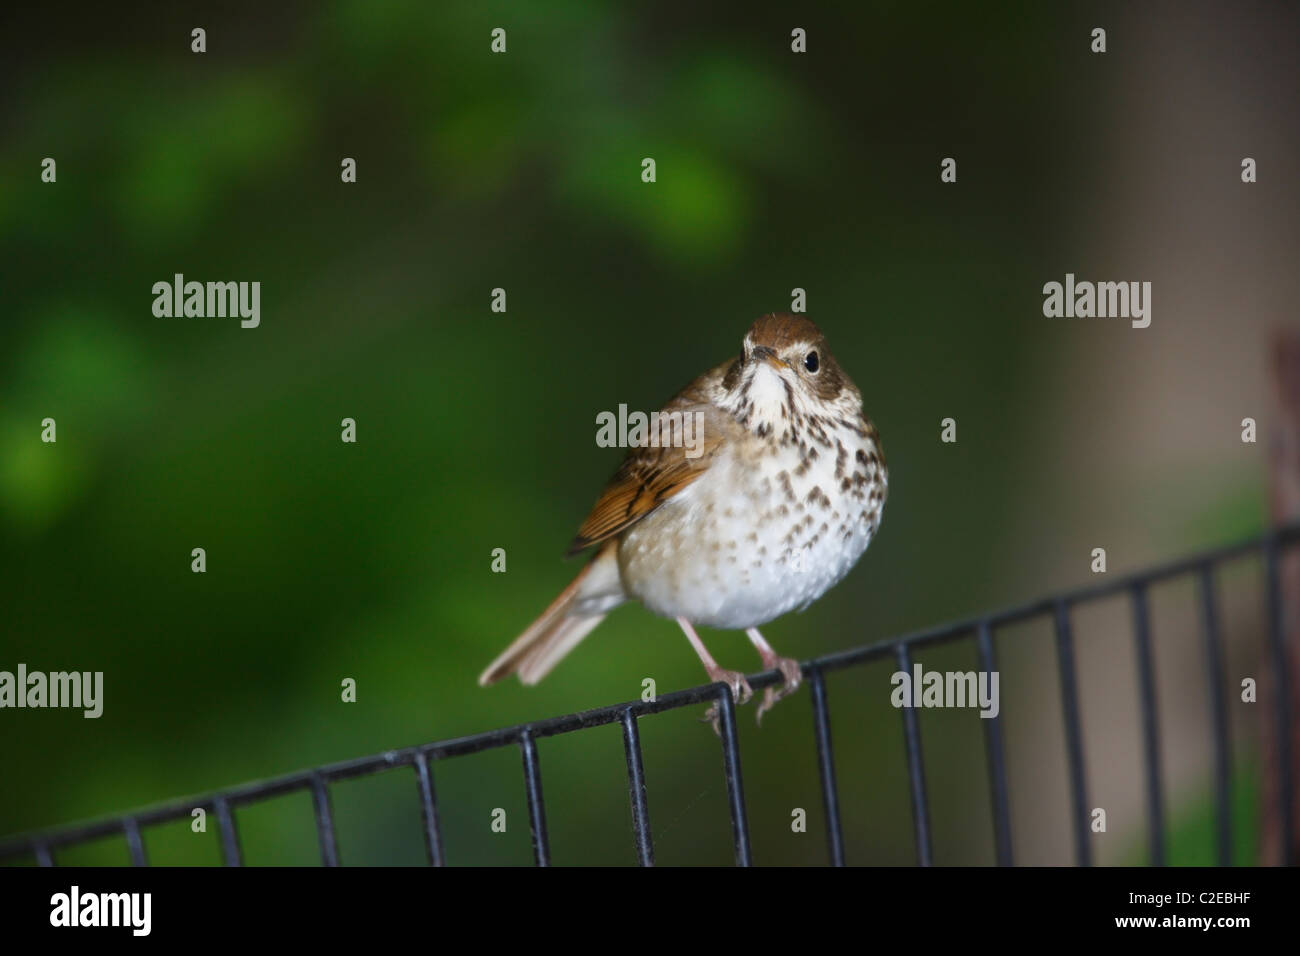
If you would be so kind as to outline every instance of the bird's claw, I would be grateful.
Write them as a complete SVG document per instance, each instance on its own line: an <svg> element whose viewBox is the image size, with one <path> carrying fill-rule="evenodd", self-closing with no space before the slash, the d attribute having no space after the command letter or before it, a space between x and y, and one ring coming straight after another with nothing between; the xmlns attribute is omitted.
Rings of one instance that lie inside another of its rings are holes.
<svg viewBox="0 0 1300 956"><path fill-rule="evenodd" d="M742 705L748 702L753 696L753 691L742 672L718 669L709 671L708 675L713 682L719 682L727 684L731 691L734 702L738 705ZM700 720L710 723L717 735L721 737L719 704L715 700Z"/></svg>
<svg viewBox="0 0 1300 956"><path fill-rule="evenodd" d="M802 672L798 661L790 658L776 657L763 662L770 668L779 671L785 680L780 687L766 687L763 699L756 711L756 722L761 726L762 718L765 713L773 708L777 701L793 693L802 683Z"/></svg>

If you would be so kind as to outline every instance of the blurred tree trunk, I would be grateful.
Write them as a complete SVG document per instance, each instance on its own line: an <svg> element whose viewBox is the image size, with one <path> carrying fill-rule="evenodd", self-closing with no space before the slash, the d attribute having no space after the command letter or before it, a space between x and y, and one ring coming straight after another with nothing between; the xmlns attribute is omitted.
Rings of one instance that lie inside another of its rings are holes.
<svg viewBox="0 0 1300 956"><path fill-rule="evenodd" d="M1297 821L1297 755L1300 751L1300 722L1296 700L1300 693L1300 549L1294 547L1283 552L1279 568L1284 667L1289 677L1290 739L1292 806L1283 808L1281 796L1282 777L1278 751L1278 728L1273 703L1281 675L1273 671L1271 650L1265 656L1259 682L1261 709L1264 777L1262 792L1261 862L1273 866L1300 859L1300 841L1295 824L1291 830L1291 847L1284 847L1284 813L1289 813L1291 821ZM1272 362L1276 415L1269 439L1271 510L1274 526L1300 519L1300 332L1285 329L1274 337Z"/></svg>

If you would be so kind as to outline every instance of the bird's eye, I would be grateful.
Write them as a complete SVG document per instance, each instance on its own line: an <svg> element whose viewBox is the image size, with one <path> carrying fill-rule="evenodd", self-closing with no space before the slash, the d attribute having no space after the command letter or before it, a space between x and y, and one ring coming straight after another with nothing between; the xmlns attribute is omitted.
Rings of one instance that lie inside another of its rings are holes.
<svg viewBox="0 0 1300 956"><path fill-rule="evenodd" d="M808 354L805 359L805 367L809 373L816 373L819 368L819 358L817 352L813 351Z"/></svg>

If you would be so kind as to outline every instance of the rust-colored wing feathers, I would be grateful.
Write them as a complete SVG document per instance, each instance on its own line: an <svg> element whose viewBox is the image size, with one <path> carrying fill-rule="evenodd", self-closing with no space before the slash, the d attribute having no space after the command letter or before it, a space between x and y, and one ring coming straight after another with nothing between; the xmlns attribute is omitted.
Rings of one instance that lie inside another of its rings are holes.
<svg viewBox="0 0 1300 956"><path fill-rule="evenodd" d="M625 461L603 492L581 527L569 550L570 555L575 554L589 546L617 535L703 474L708 464L697 464L704 459L687 459L680 448L637 448Z"/></svg>
<svg viewBox="0 0 1300 956"><path fill-rule="evenodd" d="M619 534L703 475L723 442L723 430L732 425L728 417L708 402L730 363L724 363L696 380L665 406L661 413L681 413L683 423L690 415L690 441L679 440L673 443L632 448L600 496L568 550L570 556ZM685 437L679 431L677 439Z"/></svg>

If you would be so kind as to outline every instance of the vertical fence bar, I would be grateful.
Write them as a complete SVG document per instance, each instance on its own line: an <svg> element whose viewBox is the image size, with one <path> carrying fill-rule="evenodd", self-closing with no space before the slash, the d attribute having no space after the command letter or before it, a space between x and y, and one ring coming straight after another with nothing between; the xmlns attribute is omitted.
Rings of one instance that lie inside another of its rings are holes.
<svg viewBox="0 0 1300 956"><path fill-rule="evenodd" d="M1160 755L1157 706L1146 582L1138 581L1133 584L1131 590L1135 640L1138 668L1140 701L1143 729L1144 755L1148 811L1148 834L1151 865L1164 866L1165 860L1162 784L1160 769Z"/></svg>
<svg viewBox="0 0 1300 956"><path fill-rule="evenodd" d="M812 701L819 766L831 865L840 867L845 865L844 843L840 816L829 715L824 676L820 668L814 665L807 670Z"/></svg>
<svg viewBox="0 0 1300 956"><path fill-rule="evenodd" d="M238 836L232 810L226 798L218 795L213 802L213 809L218 819L219 834L224 866L242 866L242 856L238 840Z"/></svg>
<svg viewBox="0 0 1300 956"><path fill-rule="evenodd" d="M1280 559L1278 539L1273 535L1265 546L1266 560L1269 645L1275 677L1275 703L1274 710L1278 768L1278 805L1281 846L1280 859L1283 865L1295 865L1295 794L1293 777L1289 674L1284 632L1280 574Z"/></svg>
<svg viewBox="0 0 1300 956"><path fill-rule="evenodd" d="M911 704L902 708L902 712L916 844L919 866L930 866L933 862L927 798L920 738L919 721L915 705L920 688L914 687ZM896 646L896 659L900 672L911 674L911 661L910 650L906 644L901 643Z"/></svg>
<svg viewBox="0 0 1300 956"><path fill-rule="evenodd" d="M1223 657L1218 625L1213 566L1207 562L1199 571L1199 584L1203 639L1208 680L1211 694L1211 707L1214 741L1214 762L1217 850L1218 861L1221 866L1230 866L1232 862L1231 800L1230 785L1230 746L1224 684L1225 680Z"/></svg>
<svg viewBox="0 0 1300 956"><path fill-rule="evenodd" d="M724 686L719 689L717 701L725 777L729 796L736 861L738 866L751 866L752 860L741 770L734 699L728 687Z"/></svg>
<svg viewBox="0 0 1300 956"><path fill-rule="evenodd" d="M47 842L42 841L34 844L33 851L38 865L42 867L52 867L56 865L50 848Z"/></svg>
<svg viewBox="0 0 1300 956"><path fill-rule="evenodd" d="M339 865L337 844L332 817L332 810L328 791L321 773L314 773L312 777L312 796L323 866L334 867Z"/></svg>
<svg viewBox="0 0 1300 956"><path fill-rule="evenodd" d="M627 766L630 798L633 817L633 828L638 864L645 867L654 866L654 852L648 812L647 792L637 719L629 707L622 715L622 726Z"/></svg>
<svg viewBox="0 0 1300 956"><path fill-rule="evenodd" d="M444 860L439 817L431 770L426 753L421 751L415 754L415 766L427 855L431 866L444 866Z"/></svg>
<svg viewBox="0 0 1300 956"><path fill-rule="evenodd" d="M1081 866L1090 866L1089 819L1081 726L1076 681L1074 654L1068 604L1063 600L1057 600L1055 608L1055 627L1062 701L1074 815L1074 832L1077 864Z"/></svg>
<svg viewBox="0 0 1300 956"><path fill-rule="evenodd" d="M1001 724L1000 702L998 712L994 717L980 719L985 728L985 737L993 815L996 859L999 866L1012 866L1013 860L1008 787L1006 773L1004 747ZM991 675L996 672L996 663L992 629L986 618L979 623L977 633L977 645L980 671Z"/></svg>
<svg viewBox="0 0 1300 956"><path fill-rule="evenodd" d="M539 758L536 743L529 729L525 728L521 733L520 740L532 839L536 864L540 867L550 866L549 845L546 824Z"/></svg>
<svg viewBox="0 0 1300 956"><path fill-rule="evenodd" d="M140 867L148 865L142 836L137 822L134 818L128 817L123 820L123 828L129 851L132 865Z"/></svg>

